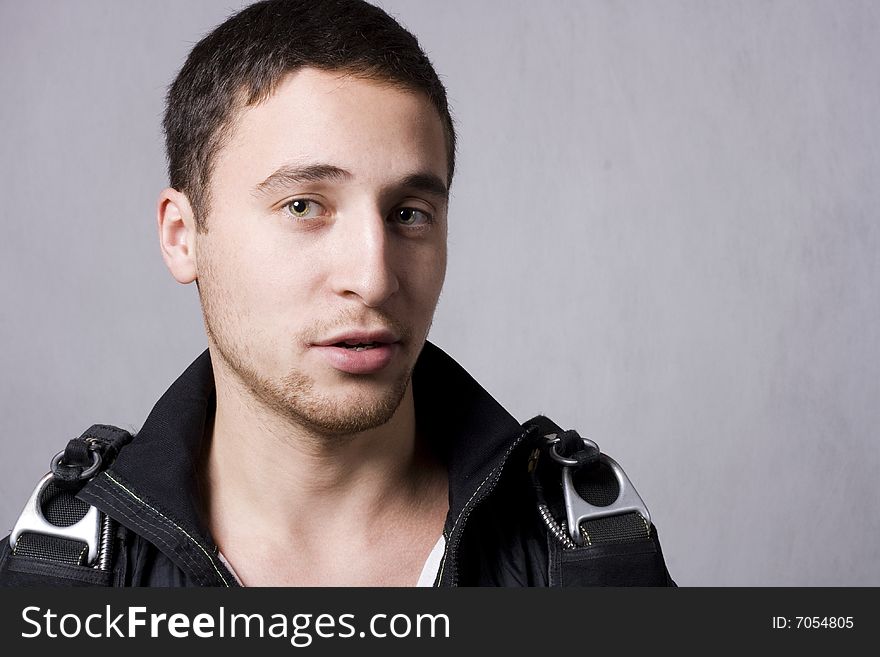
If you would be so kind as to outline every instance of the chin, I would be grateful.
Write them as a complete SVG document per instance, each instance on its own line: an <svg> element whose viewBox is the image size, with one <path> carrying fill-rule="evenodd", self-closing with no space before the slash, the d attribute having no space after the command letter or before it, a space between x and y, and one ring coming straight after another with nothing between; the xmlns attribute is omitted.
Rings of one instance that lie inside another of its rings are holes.
<svg viewBox="0 0 880 657"><path fill-rule="evenodd" d="M363 381L351 381L318 385L310 378L298 371L287 376L283 381L267 390L264 399L278 412L318 433L337 436L355 434L374 429L385 424L393 417L406 393L411 373L396 378L393 382Z"/></svg>

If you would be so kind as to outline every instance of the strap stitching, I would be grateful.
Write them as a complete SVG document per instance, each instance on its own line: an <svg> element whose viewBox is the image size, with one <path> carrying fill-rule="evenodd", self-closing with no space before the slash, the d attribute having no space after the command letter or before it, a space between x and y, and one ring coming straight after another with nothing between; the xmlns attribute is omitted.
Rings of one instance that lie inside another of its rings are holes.
<svg viewBox="0 0 880 657"><path fill-rule="evenodd" d="M79 554L77 563L72 565L81 565L80 563L83 557L87 552L89 545L85 545ZM21 543L17 542L11 553L15 556L18 556L17 551L19 548ZM75 539L64 539L60 537L55 536L55 538L59 538L61 540L65 540L72 541L78 543L83 542ZM55 562L57 561L55 559L44 559L43 560ZM41 557L31 557L34 558L38 558L42 559ZM67 563L65 562L58 562L61 563Z"/></svg>
<svg viewBox="0 0 880 657"><path fill-rule="evenodd" d="M588 531L587 531L585 526L586 522L581 522L579 528L582 534L586 540L587 546L592 546L592 541Z"/></svg>
<svg viewBox="0 0 880 657"><path fill-rule="evenodd" d="M582 533L586 538L587 543L587 547L592 546L592 541L586 528L587 522L586 520L580 523L580 529ZM639 512L629 512L635 514L645 527L646 533L646 537L650 539L650 529L647 520ZM618 517L622 518L629 514L623 514ZM628 538L621 542L628 542ZM604 544L610 541L603 541Z"/></svg>

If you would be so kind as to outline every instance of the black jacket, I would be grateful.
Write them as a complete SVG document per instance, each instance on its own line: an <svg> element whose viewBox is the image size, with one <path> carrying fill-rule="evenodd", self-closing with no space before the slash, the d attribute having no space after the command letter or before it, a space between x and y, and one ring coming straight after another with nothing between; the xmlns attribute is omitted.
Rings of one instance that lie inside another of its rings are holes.
<svg viewBox="0 0 880 657"><path fill-rule="evenodd" d="M674 585L666 569L653 525L641 535L568 550L547 529L537 510L534 481L528 467L539 428L532 424L521 425L448 355L427 342L413 372L413 386L418 432L432 442L447 464L449 476L449 510L444 529L446 549L435 585L454 586ZM174 383L155 406L139 433L103 472L91 479L76 495L114 520L113 565L106 571L79 565L60 564L33 555L11 554L6 538L0 545L0 585L238 586L234 577L221 561L201 514L196 469L206 424L215 404L213 373L209 354L206 350ZM559 499L549 505L559 511Z"/></svg>

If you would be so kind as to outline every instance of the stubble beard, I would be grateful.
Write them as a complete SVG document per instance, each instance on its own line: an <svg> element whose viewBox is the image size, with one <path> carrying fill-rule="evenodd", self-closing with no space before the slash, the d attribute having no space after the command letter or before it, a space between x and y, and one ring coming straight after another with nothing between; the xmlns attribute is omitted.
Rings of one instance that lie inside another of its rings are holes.
<svg viewBox="0 0 880 657"><path fill-rule="evenodd" d="M262 377L242 363L233 365L225 354L224 359L256 397L273 412L318 434L337 437L357 434L383 425L390 420L400 405L411 379L412 367L389 386L384 387L378 395L363 394L341 402L317 393L314 379L301 371L293 370L279 380L275 381Z"/></svg>
<svg viewBox="0 0 880 657"><path fill-rule="evenodd" d="M217 354L228 368L258 402L274 414L318 434L337 437L355 434L381 426L390 420L400 405L410 383L415 363L411 363L404 372L391 383L347 399L343 403L319 392L313 377L300 370L294 369L278 379L272 379L259 372L250 353L250 346L239 337L231 334L227 329L232 324L212 302L212 295L202 288L200 295L207 335ZM406 332L410 345L411 333Z"/></svg>

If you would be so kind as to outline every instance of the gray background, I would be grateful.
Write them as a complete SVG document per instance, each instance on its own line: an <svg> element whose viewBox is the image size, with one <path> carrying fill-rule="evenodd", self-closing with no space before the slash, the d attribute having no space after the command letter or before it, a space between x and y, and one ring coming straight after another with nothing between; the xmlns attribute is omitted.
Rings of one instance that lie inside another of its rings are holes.
<svg viewBox="0 0 880 657"><path fill-rule="evenodd" d="M450 215L450 266L431 339L451 353L521 421L541 411L595 439L624 465L654 514L672 574L683 585L880 585L877 496L880 350L878 186L880 171L880 3L847 1L653 2L388 2L381 3L418 35L447 85L462 143ZM6 531L53 453L95 420L138 428L156 399L205 344L195 288L175 284L161 262L154 227L155 198L165 182L160 126L164 92L194 42L240 4L227 1L52 2L0 3L0 441L0 529Z"/></svg>

